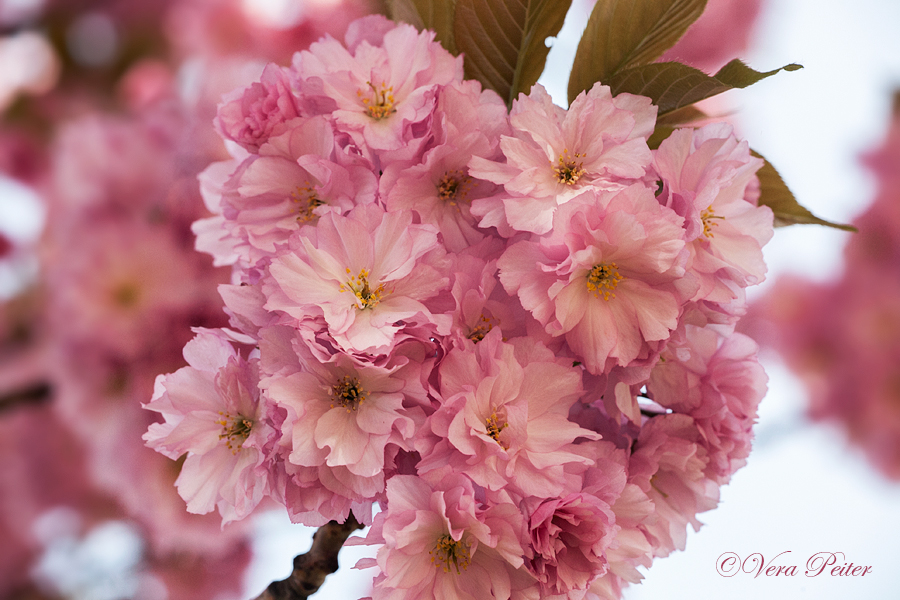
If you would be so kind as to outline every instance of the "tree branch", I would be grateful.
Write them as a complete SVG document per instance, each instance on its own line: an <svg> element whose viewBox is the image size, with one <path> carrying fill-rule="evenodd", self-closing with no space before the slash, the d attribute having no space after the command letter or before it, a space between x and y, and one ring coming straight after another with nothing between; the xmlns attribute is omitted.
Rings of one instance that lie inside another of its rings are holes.
<svg viewBox="0 0 900 600"><path fill-rule="evenodd" d="M37 405L47 401L51 398L52 390L49 382L37 382L27 387L10 391L0 395L0 411L8 410L20 405Z"/></svg>
<svg viewBox="0 0 900 600"><path fill-rule="evenodd" d="M345 523L332 521L318 529L314 535L311 549L306 553L295 557L293 563L293 571L289 577L284 580L272 582L265 591L253 600L304 600L316 592L324 582L326 576L338 570L337 555L347 538L355 531L364 528L355 518L351 512Z"/></svg>

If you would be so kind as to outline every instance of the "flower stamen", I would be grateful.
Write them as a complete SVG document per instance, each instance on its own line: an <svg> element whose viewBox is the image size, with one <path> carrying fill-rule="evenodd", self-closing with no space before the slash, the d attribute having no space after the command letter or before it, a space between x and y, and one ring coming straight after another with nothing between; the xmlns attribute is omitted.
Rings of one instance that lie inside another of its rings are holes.
<svg viewBox="0 0 900 600"><path fill-rule="evenodd" d="M370 286L368 279L370 273L366 268L362 268L357 276L351 276L348 281L340 286L339 292L352 291L358 301L352 305L361 310L377 306L385 292L383 283L379 283L378 287L373 290ZM353 272L347 267L346 271L348 275Z"/></svg>
<svg viewBox="0 0 900 600"><path fill-rule="evenodd" d="M360 98L370 117L376 120L382 120L397 111L394 107L396 101L393 92L393 87L382 81L380 88L376 88L371 82L366 82L371 90L371 97L363 97L365 92L362 90L357 90L357 94Z"/></svg>
<svg viewBox="0 0 900 600"><path fill-rule="evenodd" d="M482 314L479 321L479 324L472 328L472 329L466 337L476 343L480 342L494 326L493 319Z"/></svg>
<svg viewBox="0 0 900 600"><path fill-rule="evenodd" d="M602 263L596 265L592 268L587 277L587 289L595 294L598 298L602 296L607 301L615 297L614 291L619 283L625 277L619 274L617 265L613 262L608 264Z"/></svg>
<svg viewBox="0 0 900 600"><path fill-rule="evenodd" d="M450 170L445 173L440 180L437 186L439 198L443 201L455 206L459 200L465 200L467 193L466 186L472 180L460 170Z"/></svg>
<svg viewBox="0 0 900 600"><path fill-rule="evenodd" d="M487 435L496 441L505 451L508 447L501 442L500 437L502 430L509 426L506 422L501 423L499 416L494 412L486 419L485 424Z"/></svg>
<svg viewBox="0 0 900 600"><path fill-rule="evenodd" d="M468 545L460 540L455 540L448 534L444 534L438 540L433 550L429 551L431 558L431 562L437 565L443 565L443 569L445 573L450 572L451 564L457 574L461 574L461 569L466 570L471 561L469 549Z"/></svg>
<svg viewBox="0 0 900 600"><path fill-rule="evenodd" d="M218 438L226 440L226 446L235 454L241 449L242 445L252 431L253 421L241 415L232 415L219 411L221 419L215 422L223 427L223 431Z"/></svg>
<svg viewBox="0 0 900 600"><path fill-rule="evenodd" d="M577 160L586 156L584 153L575 153L570 157L568 149L564 149L563 153L559 155L557 165L553 167L558 182L571 186L578 182L581 177L587 172L583 167L583 161ZM550 161L552 165L554 161Z"/></svg>
<svg viewBox="0 0 900 600"><path fill-rule="evenodd" d="M298 212L297 221L302 222L309 222L315 217L314 210L317 206L321 206L326 203L318 197L316 188L307 181L304 187L298 186L291 194L292 201L298 205L297 208Z"/></svg>
<svg viewBox="0 0 900 600"><path fill-rule="evenodd" d="M714 234L712 228L720 224L712 220L715 219L724 219L724 217L716 215L711 206L711 205L701 212L701 218L703 225L703 235L709 238L713 238Z"/></svg>
<svg viewBox="0 0 900 600"><path fill-rule="evenodd" d="M338 404L346 409L348 413L357 411L359 407L366 399L368 395L367 391L361 385L358 378L345 375L332 386L331 395ZM331 407L334 408L336 404L332 403Z"/></svg>

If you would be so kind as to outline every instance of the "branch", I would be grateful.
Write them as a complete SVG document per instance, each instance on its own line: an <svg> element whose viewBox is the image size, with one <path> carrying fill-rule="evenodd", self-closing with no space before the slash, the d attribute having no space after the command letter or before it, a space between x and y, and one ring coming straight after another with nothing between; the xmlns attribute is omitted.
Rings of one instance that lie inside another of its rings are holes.
<svg viewBox="0 0 900 600"><path fill-rule="evenodd" d="M0 396L0 412L20 405L37 405L47 401L51 398L52 390L50 384L46 382L37 382L27 387L10 391Z"/></svg>
<svg viewBox="0 0 900 600"><path fill-rule="evenodd" d="M253 600L304 600L316 592L324 582L326 576L338 570L337 555L347 538L356 530L364 528L351 513L344 524L333 521L319 528L314 535L311 549L307 553L296 556L293 562L293 571L289 577L284 580L272 582L265 591Z"/></svg>

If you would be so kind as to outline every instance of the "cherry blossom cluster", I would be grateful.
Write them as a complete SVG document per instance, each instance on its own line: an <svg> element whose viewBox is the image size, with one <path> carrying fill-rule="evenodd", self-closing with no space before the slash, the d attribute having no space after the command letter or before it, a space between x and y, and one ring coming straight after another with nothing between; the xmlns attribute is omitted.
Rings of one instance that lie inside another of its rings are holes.
<svg viewBox="0 0 900 600"><path fill-rule="evenodd" d="M877 180L877 192L871 206L852 221L860 233L849 237L843 253L844 260L830 281L816 282L796 277L778 279L770 292L754 303L751 309L750 327L771 347L780 352L790 368L802 378L809 393L809 415L815 419L836 423L845 433L850 442L862 448L870 461L885 475L895 480L900 479L900 297L900 164L900 97L895 96L894 113L885 139L879 148L867 152L862 161Z"/></svg>
<svg viewBox="0 0 900 600"><path fill-rule="evenodd" d="M213 269L210 258L195 252L191 223L204 214L196 174L211 161L227 156L221 138L208 126L222 92L257 79L265 61L284 60L328 31L343 31L351 19L368 11L364 1L306 7L291 26L279 22L277 30L248 14L249 3L233 0L140 1L136 0L53 0L16 6L0 1L0 178L3 215L0 219L0 440L0 527L0 598L138 597L183 600L239 595L252 554L249 522L222 528L218 514L188 514L173 485L182 466L146 447L141 436L160 416L142 409L160 372L174 371L183 364L182 350L195 326L218 327L228 324L215 287L228 280L227 269ZM85 549L94 534L113 523L128 529L139 547L130 566L119 560L113 574ZM77 46L94 46L98 23L116 32L107 59L116 67L82 63ZM15 217L41 211L45 222L28 232ZM31 73L35 80L16 82L16 73ZM33 209L16 213L16 202ZM6 191L24 186L21 195Z"/></svg>
<svg viewBox="0 0 900 600"><path fill-rule="evenodd" d="M772 212L757 205L759 160L725 123L677 130L654 150L647 145L656 123L656 107L644 96L617 95L599 83L560 109L539 84L507 108L497 94L463 78L463 58L450 55L428 33L372 15L351 24L344 43L327 36L296 55L288 68L270 64L258 81L225 97L215 122L233 157L211 165L200 176L202 195L213 216L196 222L197 247L233 269L232 282L219 287L231 328L199 329L183 351L189 366L159 377L148 408L164 417L143 436L159 452L185 461L176 485L192 513L218 510L225 522L243 519L267 496L283 503L293 521L315 527L352 516L372 528L353 543L378 545L377 556L356 566L378 568L372 598L619 598L621 587L642 577L636 568L684 547L687 525L700 527L696 515L717 505L719 488L745 461L766 379L751 339L733 331L746 306L745 288L765 278L761 247L772 235Z"/></svg>

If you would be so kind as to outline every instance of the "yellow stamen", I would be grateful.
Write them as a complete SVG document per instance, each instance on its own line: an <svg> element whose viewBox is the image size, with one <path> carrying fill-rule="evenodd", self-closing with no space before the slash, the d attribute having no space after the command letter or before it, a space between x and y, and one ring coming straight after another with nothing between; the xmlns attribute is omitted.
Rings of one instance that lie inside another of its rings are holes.
<svg viewBox="0 0 900 600"><path fill-rule="evenodd" d="M437 186L438 192L440 199L454 206L456 205L459 200L465 200L467 195L466 186L472 180L462 170L450 170L445 173L440 180Z"/></svg>
<svg viewBox="0 0 900 600"><path fill-rule="evenodd" d="M366 82L370 89L369 97L364 97L365 90L357 90L357 94L360 98L370 117L376 120L381 120L396 112L395 105L395 99L392 86L387 86L387 82L382 82L380 88L376 88L371 82Z"/></svg>
<svg viewBox="0 0 900 600"><path fill-rule="evenodd" d="M586 157L584 153L576 153L570 156L567 148L563 153L559 155L557 165L553 167L558 182L568 185L575 185L586 172L583 166L583 162L577 159Z"/></svg>
<svg viewBox="0 0 900 600"><path fill-rule="evenodd" d="M132 308L138 304L141 296L141 290L138 284L131 282L123 282L114 288L112 292L114 303L118 306L124 309Z"/></svg>
<svg viewBox="0 0 900 600"><path fill-rule="evenodd" d="M710 206L701 212L701 218L703 225L703 235L709 238L713 238L714 234L712 228L720 224L712 220L715 219L724 219L724 217L716 215L711 206Z"/></svg>
<svg viewBox="0 0 900 600"><path fill-rule="evenodd" d="M501 423L495 411L486 420L485 425L488 435L497 442L505 450L509 448L501 442L500 437L502 430L508 427L508 423Z"/></svg>
<svg viewBox="0 0 900 600"><path fill-rule="evenodd" d="M296 221L303 222L307 222L311 220L316 216L313 211L317 207L326 203L318 197L317 190L307 181L304 187L298 186L291 194L292 201L297 204L298 216Z"/></svg>
<svg viewBox="0 0 900 600"><path fill-rule="evenodd" d="M468 335L467 338L476 343L480 342L485 336L494 326L493 320L489 317L485 317L482 313L479 324L474 327Z"/></svg>
<svg viewBox="0 0 900 600"><path fill-rule="evenodd" d="M242 445L252 431L253 421L241 415L232 415L219 411L221 419L215 422L223 427L223 431L218 438L226 440L226 446L235 454L241 449Z"/></svg>
<svg viewBox="0 0 900 600"><path fill-rule="evenodd" d="M363 268L358 275L350 277L346 284L340 286L339 292L352 291L357 300L353 305L360 309L374 308L380 301L385 292L384 284L380 282L376 289L371 289L368 278L370 273L367 269ZM352 271L347 267L346 271L349 275Z"/></svg>
<svg viewBox="0 0 900 600"><path fill-rule="evenodd" d="M332 386L331 395L342 407L346 408L348 413L357 411L359 407L367 398L368 394L361 385L358 378L345 375ZM332 403L331 407L334 408L336 404Z"/></svg>
<svg viewBox="0 0 900 600"><path fill-rule="evenodd" d="M613 262L608 264L602 263L596 265L592 268L587 277L587 289L595 294L598 298L602 296L607 301L616 296L613 290L617 289L618 282L625 278L618 271L617 265Z"/></svg>
<svg viewBox="0 0 900 600"><path fill-rule="evenodd" d="M448 534L444 534L438 540L433 550L429 551L431 558L431 562L442 567L445 573L450 572L451 567L454 568L457 574L461 574L461 569L466 570L470 563L470 554L468 545L461 540L455 540Z"/></svg>

